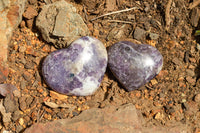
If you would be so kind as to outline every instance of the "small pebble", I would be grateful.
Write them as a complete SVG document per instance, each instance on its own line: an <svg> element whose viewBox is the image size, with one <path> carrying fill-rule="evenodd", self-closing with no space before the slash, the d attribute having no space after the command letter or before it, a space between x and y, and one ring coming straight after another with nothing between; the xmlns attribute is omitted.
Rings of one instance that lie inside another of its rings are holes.
<svg viewBox="0 0 200 133"><path fill-rule="evenodd" d="M198 95L195 95L194 100L196 102L200 102L200 94L196 94Z"/></svg>
<svg viewBox="0 0 200 133"><path fill-rule="evenodd" d="M24 46L19 46L19 52L23 52L22 53L26 51L26 47Z"/></svg>
<svg viewBox="0 0 200 133"><path fill-rule="evenodd" d="M149 33L149 36L151 40L157 40L159 37L159 35L155 33Z"/></svg>
<svg viewBox="0 0 200 133"><path fill-rule="evenodd" d="M22 118L19 119L19 124L22 126L24 123L24 119Z"/></svg>
<svg viewBox="0 0 200 133"><path fill-rule="evenodd" d="M136 27L134 33L134 38L137 40L143 40L146 36L146 31L138 27Z"/></svg>

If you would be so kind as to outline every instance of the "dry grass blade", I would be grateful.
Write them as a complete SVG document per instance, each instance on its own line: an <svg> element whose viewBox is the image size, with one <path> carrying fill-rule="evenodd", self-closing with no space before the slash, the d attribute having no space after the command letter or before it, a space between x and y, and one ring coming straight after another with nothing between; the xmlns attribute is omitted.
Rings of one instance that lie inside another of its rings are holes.
<svg viewBox="0 0 200 133"><path fill-rule="evenodd" d="M115 20L107 20L110 22L123 23L130 24L134 24L132 22L128 21Z"/></svg>
<svg viewBox="0 0 200 133"><path fill-rule="evenodd" d="M172 2L172 0L169 0L167 6L166 5L165 15L165 19L166 25L165 28L167 32L170 26L170 9Z"/></svg>
<svg viewBox="0 0 200 133"><path fill-rule="evenodd" d="M121 13L121 12L125 12L133 10L140 9L137 7L134 7L130 8L122 10L111 12L97 17L90 20L91 21L93 21L100 18L114 14Z"/></svg>

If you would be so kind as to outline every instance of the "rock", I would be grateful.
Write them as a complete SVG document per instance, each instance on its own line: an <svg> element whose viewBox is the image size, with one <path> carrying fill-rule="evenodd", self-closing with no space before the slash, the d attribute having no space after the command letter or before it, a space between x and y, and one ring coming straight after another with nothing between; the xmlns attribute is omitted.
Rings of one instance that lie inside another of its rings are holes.
<svg viewBox="0 0 200 133"><path fill-rule="evenodd" d="M11 113L9 112L10 113L6 113L5 106L4 108L3 103L4 102L0 101L0 112L3 118L2 120L5 124L6 123L11 121Z"/></svg>
<svg viewBox="0 0 200 133"><path fill-rule="evenodd" d="M191 21L190 19L192 26L197 27L200 15L199 17L199 12L200 14L198 7L194 8L193 7L191 14Z"/></svg>
<svg viewBox="0 0 200 133"><path fill-rule="evenodd" d="M53 52L44 59L42 70L43 76L46 82L51 88L60 93L71 95L75 95L84 96L93 94L96 91L100 84L105 72L107 64L107 53L106 49L102 43L98 40L96 38L92 37L85 36L85 37L80 38L72 43L69 47L65 49L61 49L54 52Z"/></svg>
<svg viewBox="0 0 200 133"><path fill-rule="evenodd" d="M150 7L149 3L145 2L144 3L145 7L144 10L145 12L149 12L150 8Z"/></svg>
<svg viewBox="0 0 200 133"><path fill-rule="evenodd" d="M0 83L1 83L5 81L8 75L8 67L6 63L7 59L7 55L8 51L7 49L12 35L13 30L19 25L22 19L22 13L24 12L25 0L1 0L0 3L0 37L1 35L0 46Z"/></svg>
<svg viewBox="0 0 200 133"><path fill-rule="evenodd" d="M21 114L19 110L16 110L12 115L12 120L15 121L20 118Z"/></svg>
<svg viewBox="0 0 200 133"><path fill-rule="evenodd" d="M6 62L3 61L0 59L0 83L3 83L4 81L6 81L7 78L9 73L9 69L8 69L8 66ZM0 44L1 45L1 44ZM1 52L0 53L1 53ZM4 57L3 57L4 58ZM6 58L7 58L7 57ZM7 60L7 59L6 59Z"/></svg>
<svg viewBox="0 0 200 133"><path fill-rule="evenodd" d="M111 11L115 10L116 6L117 8L116 1L117 0L106 0L106 9L107 11Z"/></svg>
<svg viewBox="0 0 200 133"><path fill-rule="evenodd" d="M29 5L26 10L23 14L23 17L27 19L32 19L39 14L37 12L34 8L34 7Z"/></svg>
<svg viewBox="0 0 200 133"><path fill-rule="evenodd" d="M26 100L27 97L25 96L21 97L19 99L19 106L22 111L25 111L27 107Z"/></svg>
<svg viewBox="0 0 200 133"><path fill-rule="evenodd" d="M136 27L134 33L134 38L138 40L144 40L146 36L146 31L138 27Z"/></svg>
<svg viewBox="0 0 200 133"><path fill-rule="evenodd" d="M186 79L186 81L192 85L195 85L196 83L196 78L192 78L191 76L188 76L184 79Z"/></svg>
<svg viewBox="0 0 200 133"><path fill-rule="evenodd" d="M82 0L82 3L86 6L88 10L93 11L97 9L95 8L97 4L96 0L88 0L90 1L86 0Z"/></svg>
<svg viewBox="0 0 200 133"><path fill-rule="evenodd" d="M152 79L159 73L162 68L163 62L163 58L159 51L156 48L149 45L143 44L138 45L128 41L121 41L111 46L108 51L108 66L119 81L128 91L131 91L137 89Z"/></svg>
<svg viewBox="0 0 200 133"><path fill-rule="evenodd" d="M53 44L56 48L61 48L66 47L73 41L82 36L84 36L89 35L89 31L87 26L84 22L80 15L76 13L76 9L70 4L69 4L63 0L62 1L58 1L48 5L43 6L42 10L39 14L36 20L36 25L41 32L43 39L48 42Z"/></svg>
<svg viewBox="0 0 200 133"><path fill-rule="evenodd" d="M64 100L68 98L68 96L58 93L54 91L50 91L50 95L52 99Z"/></svg>
<svg viewBox="0 0 200 133"><path fill-rule="evenodd" d="M186 69L187 76L188 75L192 77L196 76L195 75L195 72L194 71L190 69Z"/></svg>
<svg viewBox="0 0 200 133"><path fill-rule="evenodd" d="M4 100L3 104L7 113L9 112L12 113L16 110L18 109L16 102L10 95L7 95Z"/></svg>
<svg viewBox="0 0 200 133"><path fill-rule="evenodd" d="M156 126L145 128L143 128L142 133L184 133L191 132L191 128L185 124L183 124L176 122L177 123L173 123L173 125L162 127L164 126Z"/></svg>
<svg viewBox="0 0 200 133"><path fill-rule="evenodd" d="M200 94L196 94L198 95L195 95L194 100L195 102L200 103Z"/></svg>
<svg viewBox="0 0 200 133"><path fill-rule="evenodd" d="M14 85L10 84L0 84L0 95L1 95L5 97L8 95L10 95L10 98L13 99L13 93L14 91L18 91L18 90Z"/></svg>
<svg viewBox="0 0 200 133"><path fill-rule="evenodd" d="M84 111L79 115L72 118L73 119L68 119L56 120L52 122L42 123L38 123L34 124L29 128L28 128L23 132L26 133L42 133L46 132L51 133L67 133L71 132L84 133L97 133L101 132L106 133L156 133L180 133L189 132L192 130L187 125L176 122L175 122L168 126L162 127L164 126L159 126L143 127L142 125L144 124L142 114L138 111L136 109L134 105L132 104L128 104L118 107L111 106L103 109L95 108Z"/></svg>
<svg viewBox="0 0 200 133"><path fill-rule="evenodd" d="M123 32L127 30L125 30L126 26L125 28L126 25L124 25L119 28L113 28L109 33L107 37L107 40L117 39L118 40L123 37L125 33Z"/></svg>
<svg viewBox="0 0 200 133"><path fill-rule="evenodd" d="M28 5L28 6L23 14L23 16L25 19L27 27L31 29L33 28L34 19L38 14L37 10L33 7L35 6Z"/></svg>
<svg viewBox="0 0 200 133"><path fill-rule="evenodd" d="M22 132L23 132L23 128L24 130L23 126L19 125L17 125L16 128L16 132L19 132L17 133Z"/></svg>
<svg viewBox="0 0 200 133"><path fill-rule="evenodd" d="M149 33L149 36L151 40L157 40L159 37L159 35L155 33Z"/></svg>
<svg viewBox="0 0 200 133"><path fill-rule="evenodd" d="M128 104L117 108L113 106L107 107L103 109L94 108L83 112L79 115L71 119L56 120L56 121L45 123L47 124L38 123L40 124L35 124L24 132L27 133L31 133L35 132L40 133L47 132L51 133L56 132L74 132L85 133L83 132L92 133L97 133L101 131L104 132L113 132L117 133L121 132L125 133L135 131L133 132L137 132L141 131L142 123L142 118L137 111L134 105L132 104Z"/></svg>
<svg viewBox="0 0 200 133"><path fill-rule="evenodd" d="M25 71L22 75L26 81L30 81L33 77L33 75L27 71Z"/></svg>
<svg viewBox="0 0 200 133"><path fill-rule="evenodd" d="M179 60L179 58L175 57L172 59L172 62L176 65L182 65L182 61Z"/></svg>

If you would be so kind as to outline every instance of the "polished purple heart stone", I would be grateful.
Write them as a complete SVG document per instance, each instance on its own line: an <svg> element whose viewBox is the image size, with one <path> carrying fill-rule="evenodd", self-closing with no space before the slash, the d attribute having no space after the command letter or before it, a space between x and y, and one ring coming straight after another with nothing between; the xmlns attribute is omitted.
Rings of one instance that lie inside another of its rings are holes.
<svg viewBox="0 0 200 133"><path fill-rule="evenodd" d="M156 48L149 45L143 44L138 45L128 41L121 41L111 46L108 51L108 65L110 69L112 72L123 86L129 91L131 91L137 89L152 79L159 73L162 68L163 64L163 58L159 51Z"/></svg>
<svg viewBox="0 0 200 133"><path fill-rule="evenodd" d="M53 52L44 59L42 70L43 76L47 84L54 90L60 93L63 93L69 95L85 96L93 94L98 88L101 82L107 66L107 52L105 46L100 41L93 37L85 36L73 42L69 47L65 49L61 49L54 52Z"/></svg>

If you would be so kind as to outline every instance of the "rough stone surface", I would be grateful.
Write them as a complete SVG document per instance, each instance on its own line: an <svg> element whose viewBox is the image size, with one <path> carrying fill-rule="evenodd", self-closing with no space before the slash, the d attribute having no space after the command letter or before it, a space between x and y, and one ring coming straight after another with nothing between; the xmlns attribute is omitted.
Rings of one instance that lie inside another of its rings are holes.
<svg viewBox="0 0 200 133"><path fill-rule="evenodd" d="M200 94L197 94L196 96L195 94L194 101L200 103Z"/></svg>
<svg viewBox="0 0 200 133"><path fill-rule="evenodd" d="M146 36L146 31L138 27L136 27L134 33L134 38L138 40L144 40Z"/></svg>
<svg viewBox="0 0 200 133"><path fill-rule="evenodd" d="M112 132L115 133L137 131L138 133L141 129L141 124L142 124L141 120L138 116L137 110L136 110L134 105L132 104L127 104L129 105L125 105L118 108L114 107L108 107L104 109L92 108L94 109L87 110L82 113L78 116L72 119L58 120L50 123L42 124L36 124L34 125L30 128L25 131L25 133L31 133L35 132L40 133L46 132L50 133L57 132L63 132L68 133L72 132L83 133L97 133L101 132L108 133Z"/></svg>
<svg viewBox="0 0 200 133"><path fill-rule="evenodd" d="M192 8L191 16L191 20L190 20L192 25L195 27L197 27L199 20L199 16L200 18L199 13L200 13L198 7L197 7L193 9Z"/></svg>
<svg viewBox="0 0 200 133"><path fill-rule="evenodd" d="M143 118L140 112L136 110L135 106L132 104L128 104L118 107L111 106L103 109L95 108L82 112L81 114L71 119L67 119L57 120L52 122L48 122L44 124L40 123L35 124L26 130L25 131L24 133L42 133L46 132L51 133L70 133L74 132L79 133L102 133L100 132L107 133L160 133L180 133L189 132L188 127L179 123L173 124L172 126L164 127L160 126L152 127L143 127L144 121L143 123Z"/></svg>
<svg viewBox="0 0 200 133"><path fill-rule="evenodd" d="M7 58L7 54L8 50L7 50L12 34L13 30L18 26L22 19L22 13L24 12L25 0L1 0L0 3L0 38L1 36L0 43L0 64L0 83L4 82L6 80L8 71L7 64L6 65Z"/></svg>
<svg viewBox="0 0 200 133"><path fill-rule="evenodd" d="M43 6L42 10L38 16L36 21L36 25L41 32L42 34L43 39L50 43L54 43L53 44L55 47L60 48L66 47L73 41L82 36L84 36L89 35L89 31L88 28L79 14L76 13L76 8L64 1L59 1L48 5Z"/></svg>
<svg viewBox="0 0 200 133"><path fill-rule="evenodd" d="M93 37L86 36L81 38L80 38L72 43L69 47L65 49L61 49L54 52L47 56L43 63L43 68L42 68L44 79L45 77L46 82L50 87L58 92L70 95L79 95L83 96L93 94L99 86L100 84L106 69L107 63L107 53L106 49L102 43L100 41Z"/></svg>
<svg viewBox="0 0 200 133"><path fill-rule="evenodd" d="M146 83L152 79L159 73L162 68L163 62L163 58L159 51L155 48L149 45L143 44L138 45L131 42L125 41L121 41L111 46L108 51L108 64L111 70L116 77L127 90L130 91L134 90L138 88Z"/></svg>
<svg viewBox="0 0 200 133"><path fill-rule="evenodd" d="M150 39L155 40L157 40L159 37L159 35L155 33L149 33L149 35Z"/></svg>
<svg viewBox="0 0 200 133"><path fill-rule="evenodd" d="M8 77L9 69L8 69L8 66L6 62L3 61L0 59L0 83L3 83L4 81L6 81L7 77ZM3 58L7 58L7 57L3 57ZM7 59L5 59L6 61ZM0 44L1 45L1 44ZM5 54L6 54L6 53ZM7 56L7 55L6 55Z"/></svg>
<svg viewBox="0 0 200 133"><path fill-rule="evenodd" d="M3 103L4 106L7 113L10 112L11 113L17 110L18 108L15 100L13 99L12 99L10 95L7 95L4 100Z"/></svg>
<svg viewBox="0 0 200 133"><path fill-rule="evenodd" d="M22 19L22 13L24 12L25 0L4 0L0 1L0 12L1 10L0 17L0 34L1 38L0 43L0 50L1 48L0 54L0 58L4 61L8 60L7 59L7 50L8 44L12 35L12 31L18 26Z"/></svg>
<svg viewBox="0 0 200 133"><path fill-rule="evenodd" d="M33 6L28 6L25 12L23 13L23 17L27 19L32 19L36 16L38 15L37 11L35 10Z"/></svg>

